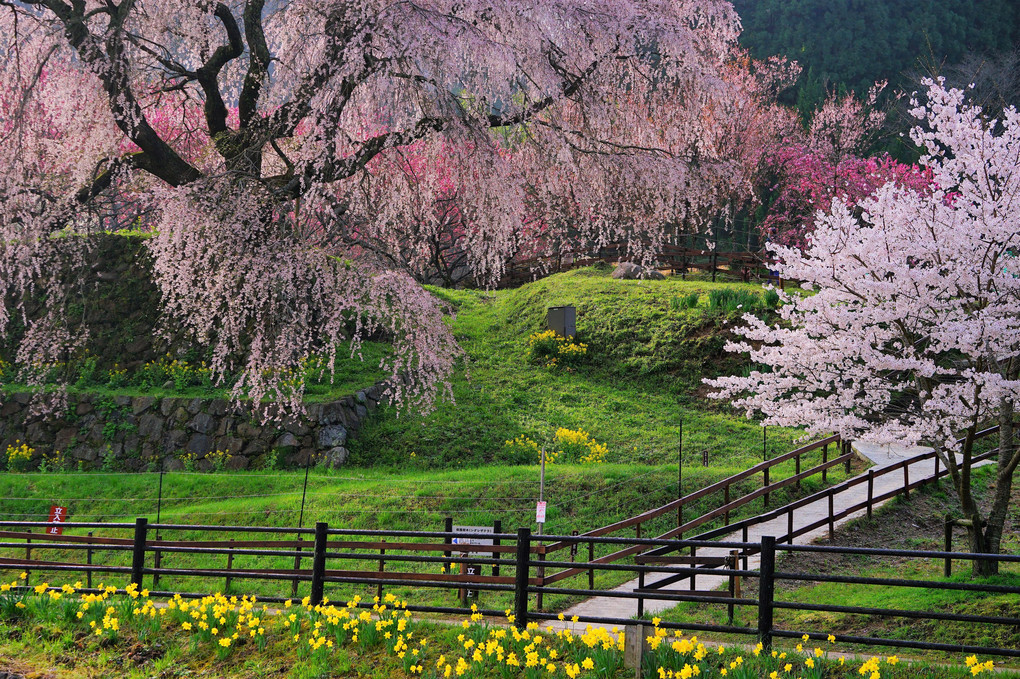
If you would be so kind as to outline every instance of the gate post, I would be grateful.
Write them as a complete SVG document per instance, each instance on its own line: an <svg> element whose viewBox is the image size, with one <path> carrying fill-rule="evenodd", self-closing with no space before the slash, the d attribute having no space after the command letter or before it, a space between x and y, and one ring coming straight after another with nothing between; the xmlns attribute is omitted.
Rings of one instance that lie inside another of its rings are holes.
<svg viewBox="0 0 1020 679"><path fill-rule="evenodd" d="M773 536L762 536L761 547L758 616L758 634L764 650L768 653L772 648L774 587L775 559L775 547L776 541Z"/></svg>
<svg viewBox="0 0 1020 679"><path fill-rule="evenodd" d="M528 592L529 569L531 538L531 528L519 528L517 538L515 584L514 626L523 631L527 626Z"/></svg>

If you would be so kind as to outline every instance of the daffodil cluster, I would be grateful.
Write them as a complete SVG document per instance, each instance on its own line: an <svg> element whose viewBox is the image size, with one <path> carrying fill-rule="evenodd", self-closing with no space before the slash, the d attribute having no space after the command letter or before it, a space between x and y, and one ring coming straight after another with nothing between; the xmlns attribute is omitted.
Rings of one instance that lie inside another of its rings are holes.
<svg viewBox="0 0 1020 679"><path fill-rule="evenodd" d="M307 597L271 608L252 596L230 596L219 593L190 600L178 594L158 603L134 583L122 589L101 583L97 590L83 591L82 582L52 587L48 581L27 587L27 572L16 580L0 583L0 619L35 619L83 628L86 634L106 644L117 641L119 635L143 639L169 633L191 644L192 653L202 648L222 662L241 648L251 652L290 648L324 673L331 666L339 649L357 649L376 656L380 651L402 667L405 677L435 679L535 679L563 675L569 679L615 677L623 668L625 637L623 630L587 626L583 633L554 621L543 628L533 621L522 630L514 626L514 615L507 609L505 624L494 624L484 618L475 605L455 630L434 643L423 635L406 603L392 594L366 601L356 596L340 607L326 599L314 606ZM745 655L709 648L697 637L671 633L654 618L652 633L645 638L658 679L690 679L705 677L736 679L821 679L825 666L845 665L844 656L829 660L829 647L837 640L829 634L827 647L806 648L807 634L794 652L766 651L760 643ZM869 658L855 672L866 679L881 679L883 669L899 663L897 656ZM970 655L965 662L972 676L994 670L993 663Z"/></svg>
<svg viewBox="0 0 1020 679"><path fill-rule="evenodd" d="M192 386L210 386L212 382L212 373L203 361L196 365L183 360L174 359L169 353L157 360L148 362L141 366L134 377L133 381L144 387L159 387L168 382L172 382L175 388L179 390ZM124 376L111 374L111 379L124 380Z"/></svg>
<svg viewBox="0 0 1020 679"><path fill-rule="evenodd" d="M27 468L34 454L35 450L31 447L17 439L13 444L8 445L6 451L6 466L9 471L21 471Z"/></svg>
<svg viewBox="0 0 1020 679"><path fill-rule="evenodd" d="M554 441L559 453L563 455L566 459L579 462L583 464L596 464L605 462L608 451L607 445L599 443L589 435L589 433L581 429L575 430L559 427L556 432Z"/></svg>
<svg viewBox="0 0 1020 679"><path fill-rule="evenodd" d="M553 330L547 330L543 332L531 334L528 339L529 359L534 363L538 363L549 368L553 368L559 365L575 365L581 362L587 353L587 345L559 335Z"/></svg>

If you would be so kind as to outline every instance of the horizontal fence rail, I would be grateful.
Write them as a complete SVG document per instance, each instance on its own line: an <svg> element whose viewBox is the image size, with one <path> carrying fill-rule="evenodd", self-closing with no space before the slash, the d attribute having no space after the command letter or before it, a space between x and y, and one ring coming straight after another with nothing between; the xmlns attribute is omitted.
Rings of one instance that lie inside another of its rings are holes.
<svg viewBox="0 0 1020 679"><path fill-rule="evenodd" d="M332 528L321 522L311 529L314 540L231 540L225 536L247 534L253 527L215 526L226 540L155 540L155 534L196 529L192 526L153 524L141 518L133 524L63 524L64 531L103 530L113 535L45 536L26 530L49 525L42 522L0 522L4 535L0 571L29 570L36 579L46 574L69 579L95 573L123 577L141 587L152 583L153 594L179 593L155 588L154 580L159 577L187 582L223 579L277 583L278 593L259 597L267 603L289 599L281 589L294 581L300 584L312 604L321 603L333 588L351 586L372 588L431 589L482 592L487 596L510 596L515 625L557 618L557 614L535 608L536 596L598 597L641 602L651 600L726 608L728 624L660 622L662 628L749 635L770 647L774 639L802 637L803 631L786 629L775 623L776 611L811 611L892 618L937 620L1019 628L1020 616L1003 611L987 616L951 612L808 603L782 600L775 583L786 581L847 583L868 587L894 587L1020 595L1020 587L983 581L961 582L946 579L857 577L784 570L779 559L782 554L803 552L900 558L941 565L943 559L994 560L1002 564L1020 564L1020 556L784 544L770 535L756 542L600 536L535 535L525 527L513 533L476 534L415 531L359 531ZM692 590L648 587L620 588L587 587L554 581L540 572L548 567L580 568L610 575L642 578L649 576L691 581ZM639 556L627 562L547 560L544 542L568 544L583 541L612 548L623 545L641 550ZM1020 657L1020 649L862 636L836 636L841 642L865 645ZM226 558L225 567L168 567L155 564L157 553L164 559L198 556ZM232 563L234 558L263 559L299 559L294 569ZM726 583L720 590L693 591L693 578L708 574L723 578ZM464 613L465 607L408 604L409 610L447 614ZM577 622L612 625L634 624L633 618L582 616ZM755 612L755 625L735 625L735 609ZM451 544L445 541L465 537L499 540L501 544ZM38 554L60 553L61 561L9 554L27 549ZM741 582L757 582L757 597L742 595ZM757 568L738 567L749 554L760 555ZM668 556L686 550L712 554L704 557ZM484 615L501 616L502 609L479 607ZM466 562L481 572L468 573L458 570ZM179 591L188 599L203 595L197 591ZM88 551L89 563L79 560ZM351 565L370 563L376 568Z"/></svg>
<svg viewBox="0 0 1020 679"><path fill-rule="evenodd" d="M53 522L0 521L0 573L25 571L18 591L51 577L67 582L84 577L84 591L92 591L99 577L148 586L153 593L179 593L187 598L230 589L237 583L263 588L258 598L271 603L306 595L311 603L363 593L454 591L461 605L407 603L409 610L447 614L463 612L468 600L482 593L500 606L478 607L484 615L500 616L509 607L517 625L556 618L543 606L543 597L632 599L640 616L647 600L725 608L727 624L661 623L664 628L751 635L769 647L776 638L800 638L804 631L785 629L775 622L776 611L808 611L891 618L935 620L1020 628L1020 605L987 616L964 613L785 601L777 592L776 582L839 583L863 587L896 587L993 595L1020 595L1020 587L981 580L964 582L932 576L913 578L859 577L785 569L778 558L785 554L808 553L889 557L939 565L932 572L940 575L943 562L985 560L1005 565L1020 564L1020 556L954 552L875 549L793 544L794 538L857 512L870 512L876 504L919 487L924 481L909 479L909 469L934 461L934 479L948 474L931 452L850 479L750 519L729 523L729 513L756 499L850 461L851 454L837 437L829 437L776 457L638 516L576 535L534 535L528 527L507 533L495 526L492 532L367 530L333 527L321 522L310 528L149 523L144 517L132 523L60 523L63 534L48 534ZM838 636L838 640L855 644L1020 657L1020 649L862 636ZM684 523L681 512L686 504L722 493L724 504ZM787 532L748 541L748 527L787 515ZM828 516L794 528L793 514L810 503L828 500ZM679 525L655 537L641 537L641 526L654 518L676 514ZM834 512L832 497L864 486L860 501ZM874 480L890 474L903 476L903 486L875 495ZM734 499L729 496L732 485L761 476L766 483ZM770 484L768 471L794 460L797 473ZM580 616L579 622L614 625L634 623L632 618ZM801 456L822 449L822 463L801 471ZM746 610L756 613L754 625L736 625L736 612ZM692 536L695 529L721 516L727 525ZM755 597L745 596L743 582L757 584ZM720 588L697 589L708 575ZM840 446L841 453L829 458L828 446ZM580 546L588 546L588 558L579 557ZM991 436L998 428L981 431L979 437ZM975 457L990 460L994 451ZM637 536L619 534L635 528Z"/></svg>
<svg viewBox="0 0 1020 679"><path fill-rule="evenodd" d="M657 269L666 269L685 276L689 270L699 270L711 272L713 282L719 273L738 276L748 283L751 278L782 280L773 273L768 254L760 251L726 251L702 249L666 243L656 246L651 256L636 256L634 247L625 243L611 243L599 248L566 256L562 255L542 256L510 263L501 284L505 286L527 281L539 272L544 275L599 263L636 262L651 261ZM651 246L648 242L640 245L641 252L648 253Z"/></svg>

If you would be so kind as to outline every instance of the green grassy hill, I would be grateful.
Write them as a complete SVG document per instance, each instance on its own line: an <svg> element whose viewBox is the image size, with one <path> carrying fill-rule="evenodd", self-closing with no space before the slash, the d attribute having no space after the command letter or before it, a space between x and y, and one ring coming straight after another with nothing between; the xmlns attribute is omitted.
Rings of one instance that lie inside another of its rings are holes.
<svg viewBox="0 0 1020 679"><path fill-rule="evenodd" d="M433 290L457 309L452 328L466 355L451 381L455 401L440 403L434 412L424 417L390 408L378 412L351 446L356 465L462 468L480 464L531 462L504 442L522 435L544 445L559 427L583 430L609 447L608 459L619 463L676 464L682 420L685 456L700 460L707 449L710 463L744 467L762 458L762 427L704 398L701 377L746 370L747 360L722 350L740 316L754 303L764 306L761 286L668 279L664 281L623 281L611 279L608 271L588 268L555 275L513 290L489 292ZM582 363L574 368L547 368L528 360L528 335L543 330L548 306L576 305L578 340L589 347ZM799 432L769 430L769 447L787 451Z"/></svg>
<svg viewBox="0 0 1020 679"><path fill-rule="evenodd" d="M688 493L758 463L763 453L762 427L702 397L701 376L745 369L742 359L722 352L732 326L749 307L770 314L760 289L751 285L689 281L617 281L606 270L584 269L553 276L514 290L489 292L433 290L457 311L451 326L465 353L451 380L455 401L443 401L427 416L389 407L378 409L351 445L351 459L341 471L313 470L303 516L304 526L323 519L335 527L439 530L446 516L463 525L489 525L498 518L506 531L532 524L540 489L536 450L505 443L523 436L540 445L550 444L557 427L584 431L607 448L605 464L552 464L546 474L545 498L549 504L547 534L582 532L656 508L676 498L681 422L683 427L684 491ZM159 513L163 523L295 526L301 513L303 471L256 470L237 474L176 472L165 475ZM69 473L0 474L0 517L43 520L53 503L70 507L70 520L127 521L140 515L156 520L159 474ZM546 308L568 304L578 307L578 340L588 346L584 359L574 366L549 368L529 358L528 337L544 329ZM768 456L792 449L799 432L769 429ZM375 364L351 362L340 367L347 383L372 382ZM675 525L676 516L665 516L644 528L644 535L659 534ZM690 518L720 505L723 497L711 497L684 512ZM205 564L198 556L174 555L174 566ZM793 473L793 461L772 472L773 482ZM734 513L734 519L761 511L760 501ZM773 504L792 499L792 490L773 494ZM819 450L805 459L805 469L821 459ZM747 479L744 491L757 487L762 479ZM811 479L801 493L819 489ZM842 471L832 470L830 481L842 479ZM275 589L270 582L260 593Z"/></svg>

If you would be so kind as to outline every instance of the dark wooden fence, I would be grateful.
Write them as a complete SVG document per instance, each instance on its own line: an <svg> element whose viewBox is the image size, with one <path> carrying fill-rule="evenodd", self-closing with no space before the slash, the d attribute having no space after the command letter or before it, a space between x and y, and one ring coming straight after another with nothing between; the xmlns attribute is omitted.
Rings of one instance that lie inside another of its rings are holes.
<svg viewBox="0 0 1020 679"><path fill-rule="evenodd" d="M714 282L719 273L741 278L745 283L753 279L773 279L782 287L785 281L772 274L767 258L761 252L725 252L693 248L669 244L663 244L655 248L655 254L648 258L635 256L633 249L624 243L611 243L590 252L537 257L511 263L501 283L504 287L522 284L535 278L579 267L603 263L631 262L648 259L659 269L663 269L682 276L693 270L709 272Z"/></svg>
<svg viewBox="0 0 1020 679"><path fill-rule="evenodd" d="M818 611L882 617L918 618L1020 628L1020 618L1015 615L983 616L938 611L829 605L782 600L775 589L778 581L833 582L880 587L904 587L992 594L1020 594L1020 587L985 581L965 582L929 579L857 577L783 570L778 555L794 552L893 557L941 564L944 559L992 559L1004 564L1020 563L1020 556L782 544L782 540L769 535L756 542L729 542L581 536L535 536L528 527L514 533L467 535L463 533L399 531L356 531L332 528L322 522L301 531L310 541L268 539L264 540L171 541L150 539L153 531L217 531L227 534L261 532L271 536L297 529L238 526L149 525L143 517L132 524L65 524L65 530L79 531L95 529L131 534L129 538L33 535L32 550L42 549L113 554L121 552L130 557L130 565L119 566L33 559L7 558L0 570L39 570L71 580L85 573L116 574L143 588L156 576L276 581L283 587L295 578L307 585L311 604L322 603L329 587L352 583L370 586L463 589L511 593L516 625L558 618L557 614L534 608L531 600L539 594L699 603L727 607L732 622L734 607L756 608L756 625L661 622L662 628L749 635L758 638L769 649L774 638L826 637L815 630L786 629L775 625L774 614L777 610ZM603 589L555 586L536 572L549 566L571 568L579 564L542 559L546 541L637 546L646 554L698 549L727 550L734 556L719 567L708 568L695 563L609 563L593 561L579 565L601 571L622 571L634 576L657 574L690 579L708 573L727 577L731 584L727 591L705 592L674 590ZM192 569L154 567L155 551L167 553L307 559L310 567L290 569L245 568L223 569L210 568ZM836 637L840 643L1020 657L1020 650L1013 648L844 635ZM382 558L388 563L446 566L447 574L346 567L352 561L375 563ZM483 567L501 567L513 575L461 575L448 566L463 558ZM731 583L739 579L757 581L758 598L742 598ZM632 619L584 615L578 622L611 625L634 625ZM453 537L498 538L501 545L450 545ZM409 610L443 613L463 613L463 607L407 605ZM16 530L3 532L2 550L26 547L8 541L25 533ZM761 555L759 568L738 568L740 558L753 553ZM150 595L196 598L208 592L154 591ZM503 610L480 608L483 615L502 616ZM3 522L4 527L22 529L30 527L16 522ZM261 601L285 601L283 596L266 596ZM310 552L296 549L310 545Z"/></svg>
<svg viewBox="0 0 1020 679"><path fill-rule="evenodd" d="M285 601L306 585L312 602L321 602L327 587L370 586L380 595L384 588L425 588L503 593L513 597L517 624L557 617L541 609L544 595L635 599L639 610L646 600L685 601L725 606L732 622L735 607L757 607L756 627L683 623L683 629L754 635L769 645L774 637L800 637L804 631L777 628L772 617L777 608L981 623L1020 629L1020 618L814 604L782 601L775 594L775 581L839 582L886 587L918 587L941 590L1020 594L1020 587L992 583L895 578L863 578L782 571L776 564L776 553L812 551L825 553L890 556L919 560L995 560L1003 564L1020 563L1020 556L924 551L862 549L791 544L794 538L827 525L831 536L835 521L859 511L870 514L875 504L915 489L930 480L909 479L909 468L931 462L935 479L947 475L932 452L850 479L761 515L731 523L727 514L758 498L849 461L851 455L836 437L828 437L775 458L649 512L578 535L533 535L527 527L512 533L469 534L447 530L436 532L344 529L317 522L314 528L172 524L151 524L143 517L132 523L63 523L63 536L45 532L53 523L0 521L0 571L28 571L27 582L48 575L68 582L85 577L88 591L96 575L113 575L153 589L155 595L203 596L221 579L227 588L235 581L257 581L276 591L263 601ZM1020 657L1016 648L938 643L919 640L843 636L838 639L848 643ZM684 523L681 509L695 500L722 493L724 504ZM677 512L677 526L654 538L640 536L642 523ZM748 528L786 515L787 531L750 542ZM636 578L638 585L621 590L595 588L596 572ZM829 511L819 519L797 526L794 520L796 510L826 499ZM695 578L700 574L722 575L730 584L725 591L696 591ZM731 501L731 485L762 474L764 485ZM832 498L864 484L861 500L835 512ZM880 495L874 492L875 478L903 474L903 484ZM768 470L793 459L797 473L771 484ZM800 456L822 447L822 464L800 472ZM758 580L758 599L741 598L739 582L745 578ZM458 614L462 607L410 605L411 610ZM174 591L159 590L160 578L199 585ZM684 539L679 538L722 516L724 526ZM633 620L588 616L582 622L629 625ZM202 567L167 566L170 560L202 560ZM492 544L451 544L456 537L491 540ZM203 533L203 539L163 539L164 535ZM670 590L664 586L689 581L690 591ZM842 445L842 453L829 460L828 445ZM577 560L577 548L588 546L588 560ZM749 569L749 557L758 554L761 566ZM567 580L587 574L587 587ZM716 541L740 531L741 541ZM976 462L993 458L995 450L974 457ZM461 571L460 564L471 562L475 572ZM995 434L995 427L979 432L981 438ZM214 559L223 559L224 567L207 566ZM485 615L503 615L501 610L482 610ZM635 536L615 535L633 527ZM653 574L661 578L648 585L645 579ZM610 553L595 558L596 547ZM569 549L570 560L557 554Z"/></svg>

